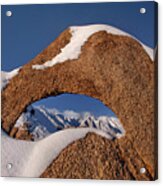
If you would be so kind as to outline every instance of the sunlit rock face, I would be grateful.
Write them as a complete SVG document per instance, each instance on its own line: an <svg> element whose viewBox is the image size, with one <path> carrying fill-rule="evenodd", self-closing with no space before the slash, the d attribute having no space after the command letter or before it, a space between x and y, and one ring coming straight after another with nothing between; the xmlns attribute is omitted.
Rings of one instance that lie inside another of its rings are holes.
<svg viewBox="0 0 163 186"><path fill-rule="evenodd" d="M57 55L61 53L63 48L70 43L73 35L70 29L67 29L53 42L42 52L31 61L20 69L17 75L12 78L9 83L2 92L2 128L9 134L16 121L27 106L36 101L49 96L56 96L65 93L83 94L98 99L113 110L121 121L126 132L125 136L119 140L117 148L113 148L115 153L120 150L127 167L133 174L131 179L154 179L155 175L155 139L156 137L154 132L156 128L155 124L154 109L154 100L155 94L154 90L155 72L155 64L151 59L148 53L140 43L131 37L126 35L120 35L111 33L101 30L90 35L81 47L79 57L71 59L67 58L61 63L57 63L43 68L34 65L42 65L49 61L52 61ZM146 165L147 171L145 175L138 175L138 169ZM107 179L112 179L114 176L108 175ZM125 174L121 173L121 179ZM133 166L133 155L135 167ZM94 141L98 140L96 136ZM79 160L80 165L83 163Z"/></svg>

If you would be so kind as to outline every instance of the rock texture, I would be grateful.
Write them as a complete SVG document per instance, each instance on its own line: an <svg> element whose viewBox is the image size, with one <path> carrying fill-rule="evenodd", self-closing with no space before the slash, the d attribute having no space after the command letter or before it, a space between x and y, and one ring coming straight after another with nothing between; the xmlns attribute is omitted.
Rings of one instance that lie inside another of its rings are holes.
<svg viewBox="0 0 163 186"><path fill-rule="evenodd" d="M9 133L17 119L27 106L36 101L49 96L56 96L65 93L84 94L100 100L115 112L126 130L126 136L119 141L115 142L105 140L100 137L95 135L91 135L84 139L76 142L63 151L59 157L54 162L46 171L42 176L78 178L92 178L91 174L94 169L92 163L84 168L81 166L86 166L78 152L82 152L90 156L90 162L94 162L95 164L101 163L107 154L114 166L108 165L103 165L101 170L97 170L93 178L112 179L124 178L133 179L146 179L145 175L140 175L139 170L140 166L145 166L147 170L147 179L156 179L156 169L157 158L155 155L157 146L155 145L157 138L156 133L157 125L155 117L155 91L154 87L155 83L155 63L150 58L140 44L132 38L125 36L120 36L106 33L105 31L101 31L92 35L82 48L82 52L78 59L72 60L68 60L61 64L57 64L53 67L42 70L31 69L33 64L41 64L51 59L62 51L60 50L71 40L71 34L69 30L66 30L53 42L43 51L30 62L22 67L17 75L12 79L8 85L2 92L2 128ZM105 167L109 169L111 168L114 173L107 173L108 170L104 171ZM68 175L67 171L71 168L73 173ZM95 161L93 156L97 150L97 157ZM96 138L96 142L90 143L92 138ZM79 164L73 164L80 158ZM74 158L70 161L71 153ZM119 167L124 165L124 170ZM101 154L100 152L105 150L107 151ZM58 165L59 162L63 162L62 165ZM68 166L65 170L62 166ZM117 170L121 172L116 175ZM87 175L84 171L90 172ZM74 155L78 153L78 158ZM107 146L113 149L109 150ZM76 166L79 168L78 173Z"/></svg>
<svg viewBox="0 0 163 186"><path fill-rule="evenodd" d="M33 138L32 133L31 135L28 129L26 124L22 125L24 126L17 128L19 127L13 127L13 128L10 133L10 136L17 139L29 141L34 141Z"/></svg>
<svg viewBox="0 0 163 186"><path fill-rule="evenodd" d="M141 168L146 166L139 155L133 148L131 143L127 140L123 138L119 140L112 141L101 137L95 134L88 134L85 138L77 141L64 150L62 152L53 162L41 176L43 178L70 178L77 179L81 178L88 179L109 179L126 180L124 179L133 180L151 180L152 178L148 170L147 170L145 174L142 174L139 172ZM121 143L126 143L126 148L122 148ZM125 155L128 155L133 158L130 159ZM125 140L125 142L121 141Z"/></svg>

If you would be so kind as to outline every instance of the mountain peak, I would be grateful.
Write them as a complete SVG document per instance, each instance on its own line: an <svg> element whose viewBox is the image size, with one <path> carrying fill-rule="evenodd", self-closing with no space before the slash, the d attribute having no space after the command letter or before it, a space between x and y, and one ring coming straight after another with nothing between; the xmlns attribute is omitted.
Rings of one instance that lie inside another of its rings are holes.
<svg viewBox="0 0 163 186"><path fill-rule="evenodd" d="M80 127L93 128L103 132L112 137L118 137L124 135L124 130L118 119L116 118L105 116L96 117L92 114L88 112L83 113L79 113L72 110L67 110L63 112L61 112L55 108L53 109L45 108L47 107L40 105L42 106L31 106L27 107L26 111L23 113L21 115L16 122L14 128L23 129L25 124L29 132L33 137L34 142L35 141L41 139L47 136L52 133L68 128Z"/></svg>

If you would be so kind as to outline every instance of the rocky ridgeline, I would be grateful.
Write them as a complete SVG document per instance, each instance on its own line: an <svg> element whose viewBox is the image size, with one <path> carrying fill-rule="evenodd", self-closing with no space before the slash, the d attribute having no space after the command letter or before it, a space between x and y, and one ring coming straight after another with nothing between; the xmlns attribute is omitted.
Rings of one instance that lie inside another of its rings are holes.
<svg viewBox="0 0 163 186"><path fill-rule="evenodd" d="M33 106L29 106L26 110L26 112L23 112L19 118L16 122L14 128L12 129L11 136L19 139L23 139L35 141L42 139L52 133L65 129L75 127L91 127L96 129L102 132L104 132L112 138L118 138L124 135L124 130L120 122L117 118L113 117L104 116L96 117L90 113L82 113L82 114L72 111L59 112L58 110L45 108L44 106L35 107Z"/></svg>

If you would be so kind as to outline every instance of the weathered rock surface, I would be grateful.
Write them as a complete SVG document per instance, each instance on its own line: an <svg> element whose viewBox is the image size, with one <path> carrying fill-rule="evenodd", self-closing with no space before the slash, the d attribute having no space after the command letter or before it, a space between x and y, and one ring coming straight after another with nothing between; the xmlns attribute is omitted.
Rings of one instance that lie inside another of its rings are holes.
<svg viewBox="0 0 163 186"><path fill-rule="evenodd" d="M70 178L77 179L81 178L88 179L111 179L126 180L124 179L133 180L148 180L152 179L148 169L145 174L140 174L139 169L146 166L142 160L129 141L123 138L119 140L112 141L101 137L95 134L88 134L85 138L77 141L61 152L58 158L56 158L53 162L41 176L41 177L46 178ZM125 149L121 147L124 139L126 144ZM133 159L130 159L125 155L129 155Z"/></svg>
<svg viewBox="0 0 163 186"><path fill-rule="evenodd" d="M108 141L96 135L89 135L85 138L76 142L63 151L60 155L45 172L42 177L57 177L111 179L155 179L156 167L157 160L155 156L157 146L156 143L157 138L156 133L157 125L154 113L155 105L155 91L154 87L155 83L155 63L153 62L139 43L130 37L114 35L101 31L92 35L82 48L82 52L78 59L72 60L68 60L63 63L54 65L53 67L42 70L31 69L33 64L42 64L56 56L67 43L69 43L71 36L70 30L66 30L40 54L30 62L22 67L17 76L12 79L8 85L2 92L2 128L9 133L17 119L27 106L36 101L49 96L55 96L65 93L84 94L100 100L115 112L126 130L126 136L118 141ZM148 174L140 175L139 170L140 166L145 166ZM94 166L104 161L101 166L96 166L101 169L92 175L92 171L95 171ZM89 157L90 163L82 159L83 152ZM72 173L68 174L70 168ZM93 143L90 141L94 138Z"/></svg>

